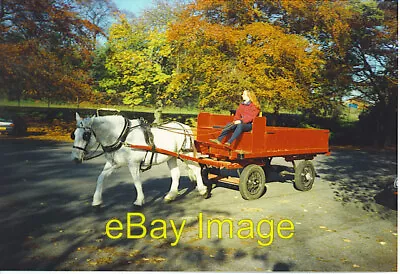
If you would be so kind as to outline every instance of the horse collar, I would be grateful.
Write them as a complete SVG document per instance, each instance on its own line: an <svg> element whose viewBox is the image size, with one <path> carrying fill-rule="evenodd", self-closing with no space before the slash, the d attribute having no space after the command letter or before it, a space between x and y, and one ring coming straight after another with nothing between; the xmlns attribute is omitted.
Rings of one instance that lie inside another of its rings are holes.
<svg viewBox="0 0 400 274"><path fill-rule="evenodd" d="M120 135L117 139L115 143L109 146L104 146L102 145L104 152L109 153L119 150L122 146L126 139L130 131L130 120L124 117L124 121L125 121L124 127Z"/></svg>

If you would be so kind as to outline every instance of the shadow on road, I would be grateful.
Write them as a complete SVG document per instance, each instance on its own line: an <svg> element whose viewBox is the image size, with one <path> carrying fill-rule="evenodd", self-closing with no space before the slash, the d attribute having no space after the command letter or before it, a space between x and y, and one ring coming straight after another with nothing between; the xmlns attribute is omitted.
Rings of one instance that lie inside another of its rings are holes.
<svg viewBox="0 0 400 274"><path fill-rule="evenodd" d="M390 211L398 208L393 204L397 204L397 197L391 192L387 190L388 185L393 185L397 172L397 153L388 151L374 152L339 150L332 152L331 157L325 157L319 162L317 170L318 174L325 180L329 182L330 186L334 191L335 199L343 204L352 203L356 204L366 211L378 213L382 218L386 218ZM376 206L380 203L383 207Z"/></svg>
<svg viewBox="0 0 400 274"><path fill-rule="evenodd" d="M80 165L73 164L70 160L70 145L43 141L10 140L2 142L3 159L0 166L2 177L0 188L2 194L0 214L0 242L0 270L164 270L187 271L210 270L210 264L227 263L231 260L245 260L249 258L260 261L267 269L268 252L238 250L234 251L221 246L218 241L213 241L210 248L192 243L196 238L191 238L172 248L170 239L155 240L149 237L139 240L125 239L113 240L105 235L105 225L109 220L118 219L125 222L127 212L137 212L132 203L137 196L128 171L116 171L105 185L103 196L105 203L102 208L94 209L90 206L96 179L104 165L104 161L99 159ZM143 186L147 204L139 211L146 215L145 228L150 231L152 219L174 220L181 221L188 217L185 230L195 231L199 221L193 211L199 210L195 205L205 200L197 194L194 186L185 175L181 177L180 194L177 200L171 203L164 203L163 198L170 188L171 177L147 179ZM221 214L229 216L229 212L217 208L213 209L202 210L207 214ZM283 264L276 265L277 269L286 269L289 265Z"/></svg>

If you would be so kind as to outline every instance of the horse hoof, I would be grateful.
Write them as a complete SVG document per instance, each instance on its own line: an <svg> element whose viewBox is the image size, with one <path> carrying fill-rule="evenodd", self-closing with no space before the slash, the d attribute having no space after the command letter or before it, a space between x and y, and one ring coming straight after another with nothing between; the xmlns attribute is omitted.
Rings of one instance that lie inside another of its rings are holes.
<svg viewBox="0 0 400 274"><path fill-rule="evenodd" d="M143 207L142 205L138 205L134 203L132 205L133 210L138 211L139 211L144 208Z"/></svg>
<svg viewBox="0 0 400 274"><path fill-rule="evenodd" d="M97 202L92 202L92 207L99 207L104 203L101 201Z"/></svg>
<svg viewBox="0 0 400 274"><path fill-rule="evenodd" d="M205 187L201 189L198 189L200 195L206 197L208 194L207 188Z"/></svg>
<svg viewBox="0 0 400 274"><path fill-rule="evenodd" d="M135 200L137 201L133 202L134 207L135 206L142 207L144 204L143 200L142 202Z"/></svg>
<svg viewBox="0 0 400 274"><path fill-rule="evenodd" d="M168 203L174 201L176 197L166 197L168 196L164 197L164 202Z"/></svg>
<svg viewBox="0 0 400 274"><path fill-rule="evenodd" d="M165 203L166 202L170 202L174 200L175 200L178 195L178 192L176 192L170 193L172 192L168 193L164 198Z"/></svg>

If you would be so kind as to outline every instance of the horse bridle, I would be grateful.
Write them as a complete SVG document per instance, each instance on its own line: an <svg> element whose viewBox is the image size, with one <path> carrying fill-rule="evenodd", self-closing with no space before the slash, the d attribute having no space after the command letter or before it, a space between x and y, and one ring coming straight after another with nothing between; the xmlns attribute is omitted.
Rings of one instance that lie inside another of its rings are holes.
<svg viewBox="0 0 400 274"><path fill-rule="evenodd" d="M84 151L86 154L88 153L87 148L88 145L92 134L96 137L95 133L94 132L91 128L87 127L85 127L81 124L76 127L79 128L84 129L84 132L82 138L86 143L84 148L77 146L73 145L73 148ZM71 139L74 140L75 140L75 135L73 131L71 134Z"/></svg>

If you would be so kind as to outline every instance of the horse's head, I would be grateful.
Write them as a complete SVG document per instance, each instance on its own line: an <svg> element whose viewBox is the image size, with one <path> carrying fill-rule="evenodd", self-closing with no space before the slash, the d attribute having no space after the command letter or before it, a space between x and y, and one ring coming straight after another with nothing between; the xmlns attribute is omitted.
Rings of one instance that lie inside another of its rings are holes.
<svg viewBox="0 0 400 274"><path fill-rule="evenodd" d="M95 148L97 143L95 134L92 128L92 126L95 116L90 118L86 118L82 119L78 113L76 113L76 117L77 127L75 131L71 133L71 137L74 141L71 157L74 162L78 163L82 163L82 162L91 149Z"/></svg>

